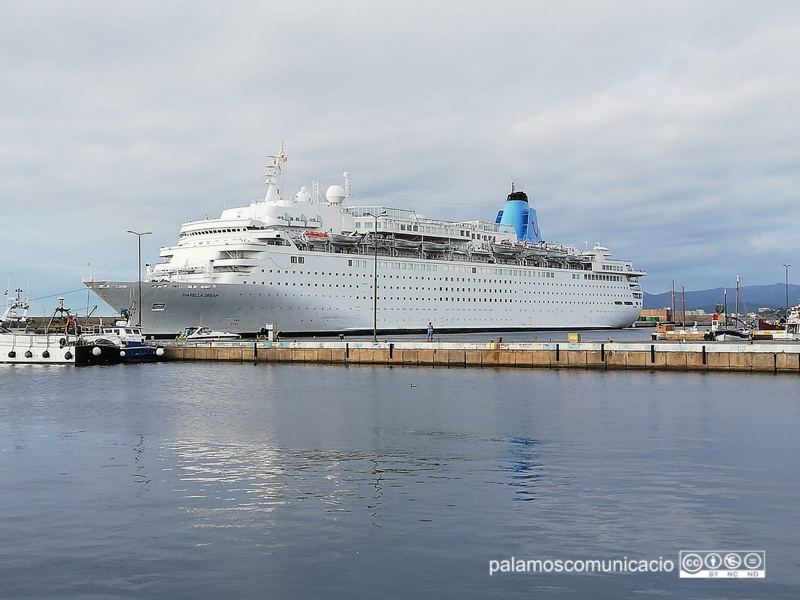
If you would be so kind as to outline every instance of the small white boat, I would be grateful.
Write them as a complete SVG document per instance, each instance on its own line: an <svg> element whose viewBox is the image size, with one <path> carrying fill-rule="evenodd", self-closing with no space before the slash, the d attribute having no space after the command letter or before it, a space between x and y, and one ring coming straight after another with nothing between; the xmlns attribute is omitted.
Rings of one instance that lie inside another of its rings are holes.
<svg viewBox="0 0 800 600"><path fill-rule="evenodd" d="M752 339L752 332L746 331L742 331L731 329L718 329L711 334L713 340L718 341L748 341Z"/></svg>
<svg viewBox="0 0 800 600"><path fill-rule="evenodd" d="M328 237L333 245L357 245L362 241L363 237L357 234L347 234L343 233L341 234L329 233Z"/></svg>
<svg viewBox="0 0 800 600"><path fill-rule="evenodd" d="M547 255L547 249L542 247L538 245L532 246L525 246L523 252L523 257L542 257Z"/></svg>
<svg viewBox="0 0 800 600"><path fill-rule="evenodd" d="M407 250L417 250L422 246L420 241L401 239L394 239L392 243L396 249Z"/></svg>
<svg viewBox="0 0 800 600"><path fill-rule="evenodd" d="M724 313L721 320L716 312L712 318L711 330L708 334L708 339L716 341L750 341L753 337L753 331L741 329L727 325L728 318Z"/></svg>
<svg viewBox="0 0 800 600"><path fill-rule="evenodd" d="M508 243L501 243L497 244L492 244L491 249L496 256L507 257L516 257L520 255L525 248L520 245L516 245Z"/></svg>
<svg viewBox="0 0 800 600"><path fill-rule="evenodd" d="M195 328L188 328L184 334L179 338L189 341L201 341L224 340L229 340L240 339L240 335L233 333L213 330L208 327L197 327Z"/></svg>
<svg viewBox="0 0 800 600"><path fill-rule="evenodd" d="M447 251L450 247L446 244L441 242L427 241L423 241L422 244L423 249L425 252L438 253Z"/></svg>
<svg viewBox="0 0 800 600"><path fill-rule="evenodd" d="M568 255L568 252L562 248L548 247L547 252L547 257L550 259L566 259Z"/></svg>

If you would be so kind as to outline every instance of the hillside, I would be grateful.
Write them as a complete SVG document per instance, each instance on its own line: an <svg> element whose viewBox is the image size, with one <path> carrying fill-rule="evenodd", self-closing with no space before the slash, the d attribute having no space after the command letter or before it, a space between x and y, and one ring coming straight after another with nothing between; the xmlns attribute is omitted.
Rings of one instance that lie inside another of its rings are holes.
<svg viewBox="0 0 800 600"><path fill-rule="evenodd" d="M785 306L786 289L784 282L779 284L745 286L741 287L739 296L740 312L754 311L761 307L780 308ZM693 310L702 309L708 312L713 312L716 305L723 303L723 287L703 290L686 291L686 310ZM671 306L671 291L656 294L644 293L644 308L650 308L657 309ZM789 284L789 305L797 305L800 297L800 285ZM728 306L731 311L735 300L735 287L728 287ZM676 288L676 309L681 310L681 295L680 290Z"/></svg>

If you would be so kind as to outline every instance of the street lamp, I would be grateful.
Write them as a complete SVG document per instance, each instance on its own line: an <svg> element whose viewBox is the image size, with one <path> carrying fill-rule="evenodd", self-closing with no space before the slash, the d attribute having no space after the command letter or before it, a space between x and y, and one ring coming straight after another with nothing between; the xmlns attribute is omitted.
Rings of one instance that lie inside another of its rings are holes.
<svg viewBox="0 0 800 600"><path fill-rule="evenodd" d="M786 315L788 318L789 308L789 286L788 271L791 264L784 264L785 272L785 280L786 302Z"/></svg>
<svg viewBox="0 0 800 600"><path fill-rule="evenodd" d="M377 215L370 213L365 213L365 216L373 217L375 219L374 238L374 283L373 306L373 342L377 342L377 299L378 281L377 276L378 254L378 240L377 236L378 218L387 215L386 210Z"/></svg>
<svg viewBox="0 0 800 600"><path fill-rule="evenodd" d="M141 286L142 282L141 271L141 236L152 234L152 232L141 232L141 233L130 230L126 232L137 236L138 240L138 297L137 324L138 328L142 326L142 290Z"/></svg>

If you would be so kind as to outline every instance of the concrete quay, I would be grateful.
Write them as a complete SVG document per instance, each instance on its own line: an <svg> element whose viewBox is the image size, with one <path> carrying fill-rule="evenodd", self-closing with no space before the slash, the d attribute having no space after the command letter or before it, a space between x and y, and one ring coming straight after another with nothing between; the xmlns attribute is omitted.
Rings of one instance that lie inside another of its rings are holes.
<svg viewBox="0 0 800 600"><path fill-rule="evenodd" d="M789 373L800 374L800 343L652 342L585 342L577 343L555 342L395 342L283 341L273 342L240 340L234 342L176 343L165 347L165 359L177 361L225 361L241 363L292 363L386 365L452 367L573 368L582 369Z"/></svg>

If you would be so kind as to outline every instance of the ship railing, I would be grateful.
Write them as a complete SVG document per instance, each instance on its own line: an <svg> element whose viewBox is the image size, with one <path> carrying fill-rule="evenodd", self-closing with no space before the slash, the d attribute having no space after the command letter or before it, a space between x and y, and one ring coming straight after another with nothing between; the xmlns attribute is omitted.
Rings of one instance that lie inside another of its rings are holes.
<svg viewBox="0 0 800 600"><path fill-rule="evenodd" d="M463 252L456 252L457 248L450 245L445 252L429 253L420 249L408 249L396 248L392 246L393 239L389 237L378 237L378 253L379 257L410 258L415 256L423 260L441 260L445 257L452 260L482 264L496 264L526 266L531 267L586 271L590 263L583 260L572 260L573 256L567 255L554 259L543 256L517 257L507 257L497 256L483 252L476 252L476 247L463 248ZM302 247L304 251L334 254L344 254L370 257L375 254L375 245L371 234L361 244L350 246L336 246L329 244L308 244L301 240L296 240L298 246ZM466 257L455 259L455 253Z"/></svg>

